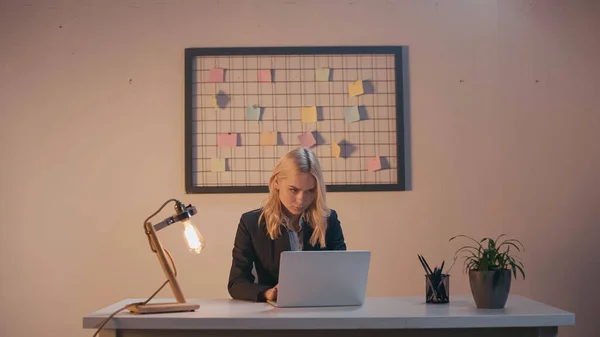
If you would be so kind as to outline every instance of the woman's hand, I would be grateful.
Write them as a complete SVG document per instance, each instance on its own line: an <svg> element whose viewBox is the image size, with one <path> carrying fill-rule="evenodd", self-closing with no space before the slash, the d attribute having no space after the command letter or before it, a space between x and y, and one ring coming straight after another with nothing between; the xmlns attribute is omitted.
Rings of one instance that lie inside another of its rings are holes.
<svg viewBox="0 0 600 337"><path fill-rule="evenodd" d="M276 285L276 286L265 291L265 298L270 301L274 301L277 299L278 285Z"/></svg>

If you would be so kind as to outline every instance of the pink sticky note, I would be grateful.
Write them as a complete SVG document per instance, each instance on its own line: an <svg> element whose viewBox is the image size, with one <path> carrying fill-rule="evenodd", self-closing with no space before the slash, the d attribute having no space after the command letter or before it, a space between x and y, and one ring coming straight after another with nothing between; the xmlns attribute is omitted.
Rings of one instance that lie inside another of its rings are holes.
<svg viewBox="0 0 600 337"><path fill-rule="evenodd" d="M218 136L217 143L219 147L233 147L237 146L237 133L220 133L222 134L218 134Z"/></svg>
<svg viewBox="0 0 600 337"><path fill-rule="evenodd" d="M316 141L312 133L313 132L307 132L298 136L299 141L302 146L305 147L309 148L316 144Z"/></svg>
<svg viewBox="0 0 600 337"><path fill-rule="evenodd" d="M213 68L209 70L209 82L224 82L224 69L222 68Z"/></svg>
<svg viewBox="0 0 600 337"><path fill-rule="evenodd" d="M379 156L378 156L371 158L367 158L367 169L372 172L379 170L381 170L382 166L381 164L381 160Z"/></svg>
<svg viewBox="0 0 600 337"><path fill-rule="evenodd" d="M271 69L261 69L263 70L259 70L258 74L259 82L271 82L272 80L271 73Z"/></svg>

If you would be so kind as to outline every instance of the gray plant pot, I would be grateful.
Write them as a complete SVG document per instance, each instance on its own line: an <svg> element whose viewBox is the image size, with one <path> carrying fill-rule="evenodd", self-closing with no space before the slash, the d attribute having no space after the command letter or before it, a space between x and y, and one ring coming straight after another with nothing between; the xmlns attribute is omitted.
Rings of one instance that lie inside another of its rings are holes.
<svg viewBox="0 0 600 337"><path fill-rule="evenodd" d="M470 270L469 273L470 288L475 302L478 308L487 309L497 309L504 308L510 291L511 281L511 270L483 271Z"/></svg>

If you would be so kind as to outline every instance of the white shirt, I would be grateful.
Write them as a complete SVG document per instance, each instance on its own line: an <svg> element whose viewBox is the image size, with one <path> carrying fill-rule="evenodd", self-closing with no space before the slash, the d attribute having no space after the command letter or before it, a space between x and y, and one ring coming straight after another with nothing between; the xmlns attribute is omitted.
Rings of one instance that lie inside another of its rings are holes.
<svg viewBox="0 0 600 337"><path fill-rule="evenodd" d="M290 243L290 249L293 251L301 251L303 248L303 233L302 229L305 224L304 216L302 216L299 221L299 230L297 231L290 225L287 218L284 219L283 224L285 227L287 229Z"/></svg>

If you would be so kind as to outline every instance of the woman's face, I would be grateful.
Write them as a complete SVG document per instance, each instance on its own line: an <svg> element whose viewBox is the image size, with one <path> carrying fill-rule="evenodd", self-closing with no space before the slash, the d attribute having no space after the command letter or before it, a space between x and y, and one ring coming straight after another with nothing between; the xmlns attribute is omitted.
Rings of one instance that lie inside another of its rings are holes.
<svg viewBox="0 0 600 337"><path fill-rule="evenodd" d="M315 179L310 173L295 173L283 179L276 178L275 186L278 190L280 200L290 214L299 216L313 203L316 193L316 184Z"/></svg>

